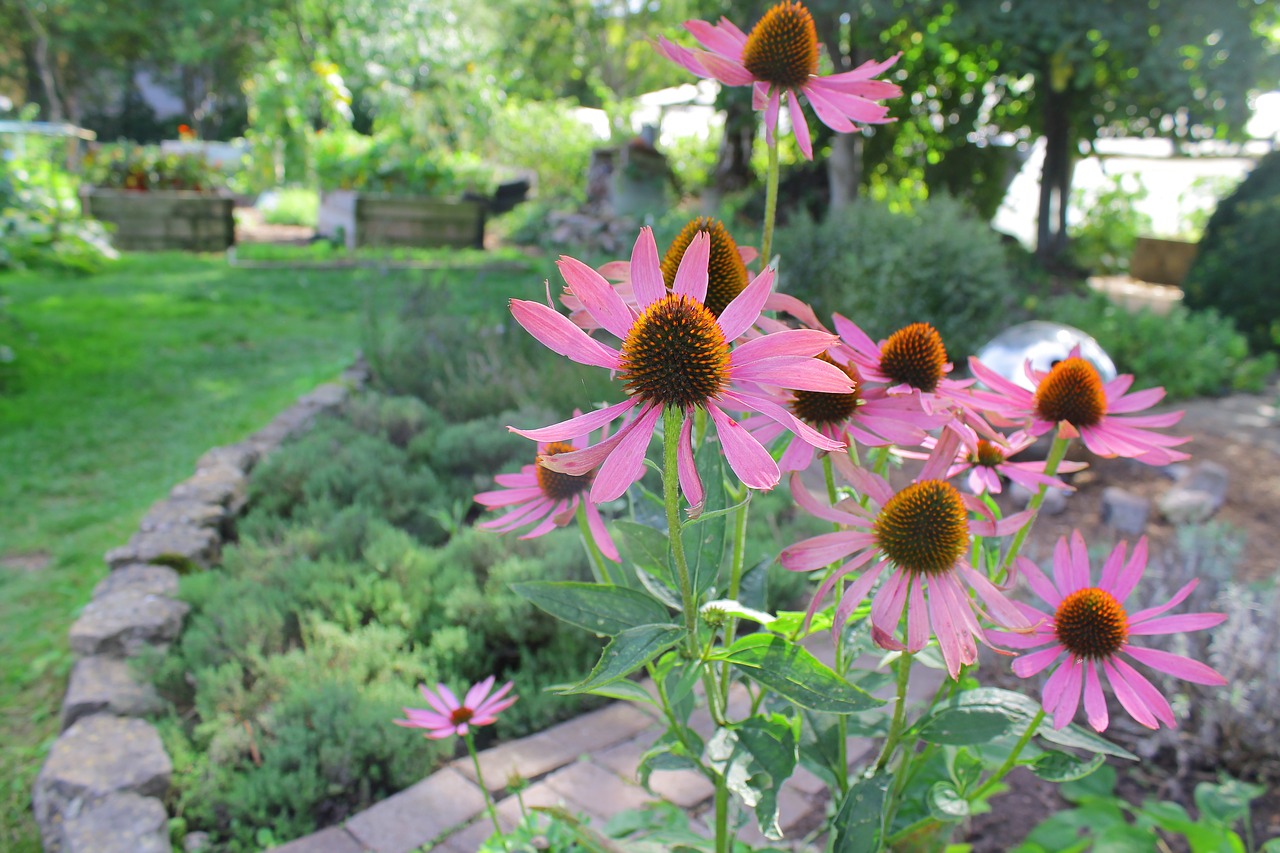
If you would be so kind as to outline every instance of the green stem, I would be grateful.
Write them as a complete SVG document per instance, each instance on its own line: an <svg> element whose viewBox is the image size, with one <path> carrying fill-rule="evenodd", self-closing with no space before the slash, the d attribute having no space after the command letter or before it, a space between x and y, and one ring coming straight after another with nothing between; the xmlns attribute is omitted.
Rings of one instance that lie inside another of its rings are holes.
<svg viewBox="0 0 1280 853"><path fill-rule="evenodd" d="M1046 716L1044 709L1040 708L1021 736L1004 762L997 769L973 794L968 797L971 801L980 801L984 795L990 792L1015 765L1022 751L1029 742Z"/></svg>
<svg viewBox="0 0 1280 853"><path fill-rule="evenodd" d="M768 266L770 262L777 206L779 171L779 163L777 141L777 135L775 132L773 140L767 144L768 158L768 164L766 176L766 192L764 225L761 248L761 270Z"/></svg>
<svg viewBox="0 0 1280 853"><path fill-rule="evenodd" d="M715 847L716 853L729 853L732 844L728 829L728 813L729 799L726 781L723 775L717 773L715 788Z"/></svg>
<svg viewBox="0 0 1280 853"><path fill-rule="evenodd" d="M847 754L848 722L847 715L837 715L838 757L840 771L836 776L841 795L848 792L848 758ZM835 480L833 463L830 454L824 453L822 457L824 477L829 502L833 507L838 501L838 492ZM838 631L835 636L835 671L843 678L846 673L845 666L844 631ZM843 593L843 580L837 582L834 594L837 608ZM834 522L834 529L838 532L842 526ZM837 568L833 563L832 570Z"/></svg>
<svg viewBox="0 0 1280 853"><path fill-rule="evenodd" d="M663 414L663 490L670 545L679 585L687 635L686 647L690 660L698 658L697 605L682 540L679 504L678 458L680 429L684 413L676 407L665 407Z"/></svg>
<svg viewBox="0 0 1280 853"><path fill-rule="evenodd" d="M585 496L579 502L576 513L580 531L586 545L593 574L597 582L605 581L613 585L620 585L613 575L609 562L602 553L591 532L586 512L586 501Z"/></svg>
<svg viewBox="0 0 1280 853"><path fill-rule="evenodd" d="M1018 530L1002 563L996 582L1003 582L1027 537L1036 519L1049 487L1043 483L1028 503L1027 509L1035 513L1030 521ZM1054 476L1070 445L1070 440L1056 435L1047 457L1044 473L1050 477Z"/></svg>
<svg viewBox="0 0 1280 853"><path fill-rule="evenodd" d="M903 651L896 662L897 670L897 682L896 705L884 746L875 766L875 773L881 772L888 763L902 738L906 715L907 693L912 663L912 653Z"/></svg>
<svg viewBox="0 0 1280 853"><path fill-rule="evenodd" d="M746 534L749 502L742 502L735 513L728 597L736 602L741 592L741 582L745 561ZM730 688L731 666L727 661L722 664L721 675L721 695L725 697L726 703ZM736 635L737 620L732 617L726 620L724 631L724 642L727 646L732 643Z"/></svg>
<svg viewBox="0 0 1280 853"><path fill-rule="evenodd" d="M463 737L473 762L477 780L482 791L489 816L493 824L495 831L500 837L503 833L492 798L484 781L473 737L469 730Z"/></svg>

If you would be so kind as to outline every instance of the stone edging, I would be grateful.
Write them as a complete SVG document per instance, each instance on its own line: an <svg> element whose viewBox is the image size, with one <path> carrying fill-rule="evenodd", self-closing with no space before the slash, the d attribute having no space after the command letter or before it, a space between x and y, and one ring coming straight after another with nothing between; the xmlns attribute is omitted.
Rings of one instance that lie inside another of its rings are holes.
<svg viewBox="0 0 1280 853"><path fill-rule="evenodd" d="M335 409L368 380L368 368L360 358L337 382L324 384L301 397L264 427L239 443L211 449L197 460L195 474L174 487L168 496L152 506L127 544L104 555L110 569L69 631L70 647L77 657L61 709L61 733L53 744L33 788L33 809L47 853L167 853L171 850L163 798L173 769L156 729L142 718L164 706L151 685L137 682L126 661L149 647L164 648L178 637L189 606L175 598L180 578L174 567L211 567L244 504L249 471L287 439L308 429L318 414Z"/></svg>

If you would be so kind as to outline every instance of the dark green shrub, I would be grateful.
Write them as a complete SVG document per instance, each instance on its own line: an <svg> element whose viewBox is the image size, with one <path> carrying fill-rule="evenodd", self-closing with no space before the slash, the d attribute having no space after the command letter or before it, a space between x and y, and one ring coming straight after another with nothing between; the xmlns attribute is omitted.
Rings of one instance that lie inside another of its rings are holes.
<svg viewBox="0 0 1280 853"><path fill-rule="evenodd" d="M863 198L820 223L801 217L778 232L776 248L782 255L781 289L811 303L822 319L837 311L850 318L877 340L912 322L927 321L939 329L951 360L960 362L1009 322L1011 312L1019 303L1019 289L1007 266L1005 252L997 235L955 199L941 195L920 203L910 213L896 213L877 202Z"/></svg>
<svg viewBox="0 0 1280 853"><path fill-rule="evenodd" d="M1280 348L1280 295L1275 258L1276 235L1280 233L1280 151L1274 151L1263 157L1236 190L1220 203L1208 222L1194 262L1183 285L1187 305L1193 308L1213 308L1234 321L1255 351Z"/></svg>
<svg viewBox="0 0 1280 853"><path fill-rule="evenodd" d="M1092 335L1116 363L1118 371L1135 375L1135 388L1163 386L1171 399L1220 394L1235 391L1262 391L1277 362L1275 353L1252 359L1247 342L1230 319L1211 309L1198 312L1176 304L1166 316L1146 311L1130 312L1096 292L1086 297L1066 296L1047 302L1040 312L1042 318L1074 326Z"/></svg>

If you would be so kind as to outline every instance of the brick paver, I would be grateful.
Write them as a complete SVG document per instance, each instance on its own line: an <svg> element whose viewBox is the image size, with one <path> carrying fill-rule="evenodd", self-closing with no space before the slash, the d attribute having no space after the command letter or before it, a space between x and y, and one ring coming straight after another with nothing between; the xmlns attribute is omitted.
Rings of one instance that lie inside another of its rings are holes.
<svg viewBox="0 0 1280 853"><path fill-rule="evenodd" d="M273 849L271 853L364 853L365 849L344 827L331 827ZM475 847L466 853L475 853Z"/></svg>
<svg viewBox="0 0 1280 853"><path fill-rule="evenodd" d="M452 768L445 768L412 787L381 802L348 820L345 827L357 840L375 853L409 853L463 824L484 810L483 794L478 786Z"/></svg>

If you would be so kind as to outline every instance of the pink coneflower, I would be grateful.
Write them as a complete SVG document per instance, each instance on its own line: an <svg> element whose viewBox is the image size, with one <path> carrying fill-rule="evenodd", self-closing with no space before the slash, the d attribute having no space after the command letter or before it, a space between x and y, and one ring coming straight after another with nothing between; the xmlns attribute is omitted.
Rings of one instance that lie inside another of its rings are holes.
<svg viewBox="0 0 1280 853"><path fill-rule="evenodd" d="M1030 628L1030 622L987 577L973 568L967 556L971 533L986 537L1009 535L1028 520L1026 512L996 520L989 509L974 496L966 496L940 478L954 455L957 437L948 429L939 447L914 482L895 494L884 478L842 462L837 466L872 506L865 509L850 498L832 508L816 501L801 484L797 475L792 476L792 491L798 503L814 515L849 528L808 539L782 550L781 565L792 571L814 571L842 560L846 561L821 584L808 611L810 618L838 580L865 566L869 567L846 589L836 608L835 629L839 631L887 568L891 571L873 598L870 617L873 637L880 647L918 652L936 635L950 675L956 679L962 666L977 661L976 639L984 639L968 589L972 587L998 624L1014 630ZM907 613L907 640L905 646L895 637L905 606ZM980 514L981 520L970 519L970 511Z"/></svg>
<svg viewBox="0 0 1280 853"><path fill-rule="evenodd" d="M531 524L536 525L518 538L530 539L545 535L553 529L568 524L581 504L584 510L592 537L603 554L612 561L619 562L618 552L596 505L585 494L592 484L594 472L576 475L553 471L542 464L546 458L578 449L576 441L538 442L535 464L523 466L518 473L496 475L495 482L503 488L477 494L473 500L488 508L511 508L504 515L481 523L480 527L503 533Z"/></svg>
<svg viewBox="0 0 1280 853"><path fill-rule="evenodd" d="M1173 729L1177 723L1167 699L1127 661L1126 657L1176 677L1199 684L1222 685L1226 680L1207 665L1166 651L1130 645L1131 637L1174 633L1211 628L1225 620L1225 614L1195 613L1167 616L1161 615L1185 599L1198 583L1193 578L1166 603L1129 615L1122 604L1141 579L1147 560L1147 540L1143 536L1126 562L1127 543L1119 543L1104 563L1098 586L1091 586L1089 559L1082 535L1075 530L1069 546L1065 537L1059 540L1054 552L1053 583L1029 560L1019 561L1031 589L1054 610L1049 614L1027 605L1018 606L1035 625L1033 634L994 633L1009 646L1029 650L1049 643L1048 647L1019 656L1011 665L1015 674L1026 679L1058 663L1043 687L1043 706L1057 729L1071 723L1083 694L1087 720L1096 731L1104 731L1110 721L1098 671L1105 675L1122 707L1139 723L1155 730L1160 722Z"/></svg>
<svg viewBox="0 0 1280 853"><path fill-rule="evenodd" d="M777 126L782 95L786 92L790 119L799 146L807 159L813 159L808 124L797 99L803 93L819 119L834 131L845 133L856 131L858 124L878 124L890 121L886 107L874 101L902 94L897 84L872 79L893 65L901 54L882 62L869 61L851 71L818 77L819 44L812 15L803 4L789 0L773 6L747 34L724 17L716 24L698 20L685 21L685 27L706 50L683 48L660 36L655 47L664 56L697 76L713 78L725 85L753 87L753 109L764 111L767 138L772 145Z"/></svg>
<svg viewBox="0 0 1280 853"><path fill-rule="evenodd" d="M437 684L436 691L432 691L424 684L418 687L432 709L403 708L408 719L392 721L398 725L426 730L423 736L433 739L442 739L452 735L467 736L471 728L495 723L498 714L515 703L519 697L505 695L513 688L513 682L508 682L495 693L489 695L495 681L495 676L490 676L483 681L471 687L461 703L444 683Z"/></svg>
<svg viewBox="0 0 1280 853"><path fill-rule="evenodd" d="M544 304L512 299L511 310L518 323L552 350L580 363L616 371L629 397L624 402L541 429L512 431L538 441L562 441L594 430L633 410L636 416L611 437L594 446L544 459L545 467L568 474L582 474L599 467L589 497L598 504L617 498L643 475L646 450L664 410L671 408L684 414L679 441L678 475L682 490L695 511L702 505L703 491L692 457L692 413L701 407L714 425L729 466L743 483L754 489L770 489L780 480L779 468L764 447L721 408L755 411L778 420L813 445L829 450L842 448L770 401L751 392L730 389L733 382L761 382L835 393L848 393L852 387L846 374L812 358L835 342L832 335L812 330L790 330L761 336L730 349L730 344L756 322L772 286L773 270L767 267L716 316L705 307L709 240L704 232L695 236L680 263L671 291L667 291L651 229L643 228L632 252L631 273L638 311L629 307L597 272L577 260L563 256L558 263L566 282L597 324L621 340L620 350L595 340L568 319Z"/></svg>
<svg viewBox="0 0 1280 853"><path fill-rule="evenodd" d="M1068 357L1046 372L1034 370L1028 362L1025 368L1034 385L1034 391L1029 391L1004 378L974 358L970 359L971 370L993 393L978 391L972 392L993 414L1016 421L1029 420L1028 432L1035 437L1056 429L1056 436L1067 438L1080 437L1087 448L1099 456L1134 458L1149 464L1162 465L1190 458L1186 453L1167 449L1190 441L1189 437L1168 436L1151 430L1174 425L1182 418L1182 411L1153 415L1129 416L1152 406L1165 396L1164 388L1154 388L1126 394L1135 377L1126 373L1104 384L1095 367L1082 357L1077 345Z"/></svg>
<svg viewBox="0 0 1280 853"><path fill-rule="evenodd" d="M1074 489L1056 477L1045 474L1046 460L1011 462L1012 457L1034 444L1037 438L1022 430L999 440L988 440L963 430L961 445L958 449L956 458L944 477L949 480L968 472L967 485L970 492L979 495L985 493L998 494L1002 492L1002 476L1034 493L1041 485L1068 491ZM1085 463L1061 461L1057 469L1058 473L1072 473L1088 467ZM927 454L909 450L895 450L895 454L908 458L927 459ZM922 442L925 448L932 451L937 441L931 437Z"/></svg>

